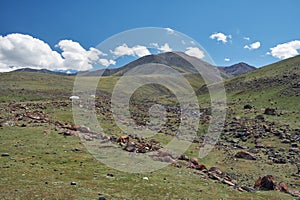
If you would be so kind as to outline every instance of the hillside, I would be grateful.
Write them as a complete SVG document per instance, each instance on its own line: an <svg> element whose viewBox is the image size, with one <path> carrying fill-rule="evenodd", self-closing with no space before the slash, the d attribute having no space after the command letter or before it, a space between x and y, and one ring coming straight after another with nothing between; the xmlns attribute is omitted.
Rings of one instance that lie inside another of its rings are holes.
<svg viewBox="0 0 300 200"><path fill-rule="evenodd" d="M54 197L60 199L71 199L76 197L90 199L98 197L100 193L108 199L140 199L146 196L152 199L158 195L164 199L196 198L211 199L219 199L223 198L234 199L290 199L294 196L300 196L300 186L299 145L300 139L298 102L296 94L300 63L300 57L298 56L225 80L225 86L227 93L227 115L224 128L214 149L205 158L196 160L211 118L209 95L205 89L203 80L189 68L184 68L183 74L197 92L201 112L197 136L187 151L182 155L168 155L165 161L173 163L167 167L152 173L143 173L133 174L117 171L96 160L89 152L83 144L87 143L95 133L90 132L80 124L74 125L72 109L72 101L68 99L72 94L74 76L59 76L50 74L27 72L12 72L0 74L1 91L0 96L0 137L2 141L0 151L2 155L0 161L2 179L0 192L4 199L15 199L21 195L26 199ZM122 77L115 75L102 77L99 83L95 100L96 115L103 130L98 133L97 144L115 144L118 149L131 157L133 152L138 155L150 152L165 146L175 135L180 122L180 108L175 99L165 88L158 85L148 85L136 91L130 101L131 118L140 126L149 123L149 108L158 102L164 105L167 113L166 122L158 133L152 137L139 137L134 134L128 135L117 126L112 115L110 96L116 83ZM272 175L271 183L272 187L264 188L261 182L259 187L254 187L254 182L267 175ZM97 77L83 76L83 83L87 86L98 79ZM121 136L128 136L130 142L124 144L115 140ZM87 119L91 116L90 110L83 109L79 114ZM85 131L87 138L78 138L80 131ZM156 74L152 76L160 79L164 78L162 74ZM183 55L191 63L196 58L190 58ZM270 108L272 112L266 114L266 108ZM101 137L104 132L108 141ZM127 188L135 188L134 193ZM80 106L86 108L84 102ZM275 186L280 191L274 191ZM175 82L177 77L172 77Z"/></svg>

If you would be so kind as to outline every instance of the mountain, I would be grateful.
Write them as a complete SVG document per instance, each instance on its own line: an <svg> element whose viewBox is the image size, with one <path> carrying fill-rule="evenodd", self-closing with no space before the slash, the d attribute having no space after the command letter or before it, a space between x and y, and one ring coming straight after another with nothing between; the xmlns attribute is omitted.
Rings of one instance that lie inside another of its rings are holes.
<svg viewBox="0 0 300 200"><path fill-rule="evenodd" d="M211 67L215 67L212 65L194 57L188 56L187 54L180 52L165 52L167 53L163 53L154 55L149 55L142 57L127 64L122 67L118 68L110 69L110 68L98 70L96 71L79 73L85 76L97 76L101 74L103 75L101 76L121 76L125 74L136 67L142 65L154 63L161 64L168 66L172 68L181 73L185 74L198 73L198 72L193 66L190 61L191 61L191 59L196 62L199 66L203 65ZM227 78L232 77L232 75L231 74L227 74L227 73L222 67L222 70L220 70L222 77ZM158 69L155 71L147 71L147 73L157 74L164 73Z"/></svg>
<svg viewBox="0 0 300 200"><path fill-rule="evenodd" d="M79 74L82 76L112 76L110 75L117 76L121 76L138 66L148 64L160 64L168 66L174 69L178 72L184 74L194 74L198 72L193 66L189 60L191 59L195 61L199 66L204 65L211 67L215 67L199 59L195 59L195 58L187 55L187 54L180 52L168 52L154 55L148 55L137 59L119 68L110 68L93 71L88 71L74 72L74 71L70 74L65 71L52 71L45 69L40 69L40 70L28 68L24 68L15 70L15 72L36 72L48 74L53 74L63 76L69 76ZM245 63L239 63L234 65L226 67L218 67L223 78L228 78L232 77L254 70L256 68ZM152 74L159 74L164 73L158 66L155 71L148 70L147 73Z"/></svg>
<svg viewBox="0 0 300 200"><path fill-rule="evenodd" d="M236 76L252 71L256 69L256 68L247 64L243 62L241 62L230 66L224 67L219 67L219 69L223 71L229 75L233 77Z"/></svg>
<svg viewBox="0 0 300 200"><path fill-rule="evenodd" d="M14 70L14 72L32 72L36 73L37 72L39 73L50 74L62 76L69 76L76 75L76 73L69 74L65 72L59 71L53 71L45 69L38 69L26 68L22 68L20 69Z"/></svg>

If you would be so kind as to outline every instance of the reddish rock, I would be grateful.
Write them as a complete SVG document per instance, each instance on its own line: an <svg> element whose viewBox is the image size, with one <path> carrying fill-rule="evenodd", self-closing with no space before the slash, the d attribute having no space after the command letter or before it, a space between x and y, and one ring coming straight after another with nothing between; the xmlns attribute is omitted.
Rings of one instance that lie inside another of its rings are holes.
<svg viewBox="0 0 300 200"><path fill-rule="evenodd" d="M202 164L195 166L195 169L198 170L207 172L207 169L205 165L203 164Z"/></svg>
<svg viewBox="0 0 300 200"><path fill-rule="evenodd" d="M281 191L282 192L289 193L289 189L288 191L286 184L284 182L280 182L278 186L277 185L277 189Z"/></svg>
<svg viewBox="0 0 300 200"><path fill-rule="evenodd" d="M257 189L260 187L262 178L261 177L260 175L259 178L255 181L254 188Z"/></svg>
<svg viewBox="0 0 300 200"><path fill-rule="evenodd" d="M129 141L129 136L127 135L123 136L120 136L117 140L118 143L128 143Z"/></svg>

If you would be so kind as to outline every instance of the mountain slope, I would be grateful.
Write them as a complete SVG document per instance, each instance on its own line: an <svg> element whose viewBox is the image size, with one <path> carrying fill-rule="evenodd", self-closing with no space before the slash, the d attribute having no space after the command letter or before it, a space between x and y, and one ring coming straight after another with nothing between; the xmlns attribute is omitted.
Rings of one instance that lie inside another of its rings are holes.
<svg viewBox="0 0 300 200"><path fill-rule="evenodd" d="M225 81L225 85L227 97L231 99L249 103L259 106L262 108L269 106L276 107L279 109L288 110L300 109L298 101L300 93L300 55L295 57L280 61L276 63L268 65L247 73L232 78ZM207 95L207 88L202 86L197 92L197 94L202 95Z"/></svg>
<svg viewBox="0 0 300 200"><path fill-rule="evenodd" d="M224 67L218 67L219 69L223 71L229 75L233 76L232 77L236 76L252 71L256 69L256 68L245 63L241 62L230 66Z"/></svg>
<svg viewBox="0 0 300 200"><path fill-rule="evenodd" d="M97 76L101 74L104 76L121 76L125 74L129 71L133 69L138 66L155 63L165 65L170 67L174 69L178 72L183 74L194 73L199 73L193 66L190 62L189 60L192 59L194 60L196 58L186 55L185 53L179 52L166 52L168 53L164 53L153 55L148 55L140 58L129 63L122 67L113 69L107 68L109 69L104 69L91 72L86 72L82 73L82 75L87 76ZM215 67L199 59L197 59L197 65L203 65L211 67ZM220 70L220 72L223 78L233 77L231 76L233 75L227 74L225 70ZM155 71L149 71L146 73L153 74L159 74L164 73L158 70L157 70Z"/></svg>

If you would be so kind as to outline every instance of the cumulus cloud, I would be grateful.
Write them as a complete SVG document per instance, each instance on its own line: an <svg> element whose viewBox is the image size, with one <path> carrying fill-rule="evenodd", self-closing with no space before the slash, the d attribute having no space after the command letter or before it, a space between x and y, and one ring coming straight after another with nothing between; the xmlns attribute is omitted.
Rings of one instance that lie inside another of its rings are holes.
<svg viewBox="0 0 300 200"><path fill-rule="evenodd" d="M168 43L165 43L165 44L159 47L158 50L162 51L163 52L171 52L172 51L172 47L171 49Z"/></svg>
<svg viewBox="0 0 300 200"><path fill-rule="evenodd" d="M110 50L110 52L116 56L122 56L126 55L131 56L136 56L140 57L144 56L149 55L151 54L147 48L147 47L139 45L134 46L132 47L128 47L127 44L124 44L117 47L113 50Z"/></svg>
<svg viewBox="0 0 300 200"><path fill-rule="evenodd" d="M224 61L228 62L232 59L229 58L225 58Z"/></svg>
<svg viewBox="0 0 300 200"><path fill-rule="evenodd" d="M228 38L230 39L233 37L230 35L225 35L224 33L218 32L219 33L215 33L211 35L210 36L211 39L217 39L217 41L220 41L224 43L224 44L228 42Z"/></svg>
<svg viewBox="0 0 300 200"><path fill-rule="evenodd" d="M249 41L250 39L250 37L245 37L242 39Z"/></svg>
<svg viewBox="0 0 300 200"><path fill-rule="evenodd" d="M196 47L187 47L185 52L187 55L195 57L201 59L204 57L204 52L198 48Z"/></svg>
<svg viewBox="0 0 300 200"><path fill-rule="evenodd" d="M100 64L106 67L110 66L111 65L115 65L116 63L116 61L111 59L107 60L109 59L100 58L99 61Z"/></svg>
<svg viewBox="0 0 300 200"><path fill-rule="evenodd" d="M274 57L281 59L286 59L297 55L300 53L296 50L300 49L300 40L293 40L295 41L286 42L288 43L279 44L272 48L270 48L271 52L266 53L269 55L270 54Z"/></svg>
<svg viewBox="0 0 300 200"><path fill-rule="evenodd" d="M99 60L99 56L103 56L107 55L103 53L97 49L92 47L88 50L86 50L77 42L75 42L71 40L61 40L56 46L60 48L62 51L62 55L64 59L63 64L63 68L70 69L75 69L83 71L84 70L88 70L93 68L93 64L98 62ZM100 63L104 63L106 64L110 62L108 61L106 62L102 59ZM103 66L107 66L109 65L105 65Z"/></svg>
<svg viewBox="0 0 300 200"><path fill-rule="evenodd" d="M48 44L40 40L29 35L14 33L15 34L10 34L6 36L0 36L0 65L1 71L10 71L14 69L8 66L21 67L19 68L29 67L38 69L45 68L53 70L54 69L62 66L63 60L60 54L52 50Z"/></svg>
<svg viewBox="0 0 300 200"><path fill-rule="evenodd" d="M159 48L159 47L158 43L150 43L150 47L151 46L155 48Z"/></svg>
<svg viewBox="0 0 300 200"><path fill-rule="evenodd" d="M165 30L166 30L168 34L173 34L174 32L174 30L170 28L165 28Z"/></svg>
<svg viewBox="0 0 300 200"><path fill-rule="evenodd" d="M77 42L70 40L62 40L55 46L61 49L61 54L56 51L52 50L48 44L41 40L25 34L14 33L6 36L0 36L0 72L5 72L15 70L15 69L28 67L36 69L41 69L43 68L51 70L65 70L69 69L78 70L88 70L92 68L94 63L99 63L105 66L114 65L115 61L102 58L100 60L100 56L107 56L107 55L95 48L90 48L86 50Z"/></svg>
<svg viewBox="0 0 300 200"><path fill-rule="evenodd" d="M258 40L257 42L255 42L249 45L245 45L244 47L245 49L254 50L260 48L261 44Z"/></svg>

